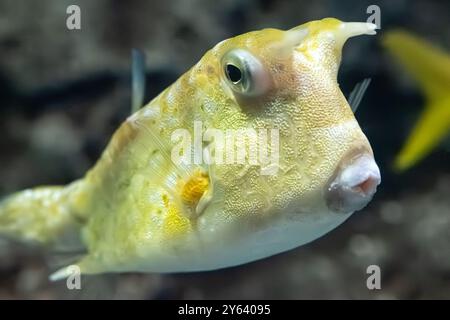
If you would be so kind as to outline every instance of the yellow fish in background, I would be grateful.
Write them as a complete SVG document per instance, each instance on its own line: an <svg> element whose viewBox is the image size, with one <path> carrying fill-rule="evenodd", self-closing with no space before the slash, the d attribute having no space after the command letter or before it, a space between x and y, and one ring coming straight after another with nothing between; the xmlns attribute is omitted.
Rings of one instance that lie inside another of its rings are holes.
<svg viewBox="0 0 450 320"><path fill-rule="evenodd" d="M368 23L345 23L333 18L310 22L289 30L268 29L247 33L221 42L205 54L199 62L148 104L128 118L118 129L98 162L83 178L67 186L40 187L20 192L5 199L0 208L0 233L16 239L47 245L56 245L69 230L77 233L87 252L76 264L84 274L137 271L146 272L180 272L218 269L264 258L309 242L329 232L370 201L380 181L380 172L374 160L372 150L337 82L342 47L348 38L364 34L375 34L375 25ZM172 134L181 127L194 134L194 121L201 121L204 127L224 130L246 128L279 129L279 151L276 175L261 175L261 165L195 164L175 164L171 156L173 148ZM70 265L51 275L52 281L66 277L72 272Z"/></svg>
<svg viewBox="0 0 450 320"><path fill-rule="evenodd" d="M383 44L388 51L406 68L410 75L416 79L424 92L426 100L426 105L424 110L402 149L396 158L394 164L395 169L399 171L403 171L408 169L420 161L427 155L448 135L450 128L450 56L439 49L411 34L405 31L392 31L384 33Z"/></svg>

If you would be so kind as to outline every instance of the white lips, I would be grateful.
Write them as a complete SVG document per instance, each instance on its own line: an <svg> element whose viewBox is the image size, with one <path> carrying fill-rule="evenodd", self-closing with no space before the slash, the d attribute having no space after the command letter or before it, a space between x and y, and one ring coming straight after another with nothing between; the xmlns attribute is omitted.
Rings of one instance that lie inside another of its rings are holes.
<svg viewBox="0 0 450 320"><path fill-rule="evenodd" d="M373 158L368 156L361 156L343 170L340 175L336 178L335 183L339 184L343 188L366 193L367 192L372 195L376 190L376 186L380 184L381 180L380 173L379 169L375 162ZM370 181L374 184L373 188L361 189L361 185L365 183L366 181Z"/></svg>
<svg viewBox="0 0 450 320"><path fill-rule="evenodd" d="M361 209L366 206L376 192L377 186L381 183L380 171L372 156L368 154L363 154L353 160L344 167L343 167L334 180L329 186L326 196L328 207L334 211L345 213L353 212Z"/></svg>

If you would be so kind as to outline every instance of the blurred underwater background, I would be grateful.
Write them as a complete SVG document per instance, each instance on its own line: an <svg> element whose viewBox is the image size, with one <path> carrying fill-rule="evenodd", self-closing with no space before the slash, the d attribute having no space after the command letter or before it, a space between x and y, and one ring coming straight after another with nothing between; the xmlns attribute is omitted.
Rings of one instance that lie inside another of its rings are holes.
<svg viewBox="0 0 450 320"><path fill-rule="evenodd" d="M145 101L149 101L199 60L208 49L223 39L249 31L270 27L287 29L306 22L330 16L346 21L366 21L370 15L365 11L369 5L378 5L381 11L381 27L376 37L359 37L346 43L338 80L346 97L355 85L365 78L373 79L355 115L371 144L382 174L382 182L372 202L332 232L305 246L254 263L217 271L170 275L138 274L87 276L82 278L83 290L68 291L64 282L50 283L47 278L52 269L45 254L40 249L25 247L0 238L0 299L63 299L86 298L165 299L450 299L450 110L450 102L432 110L444 110L425 128L443 128L427 152L407 165L395 167L396 160L429 103L421 82L383 44L383 35L400 28L442 50L450 58L450 1L406 0L381 1L227 0L116 1L60 0L27 1L23 0L0 0L0 197L31 186L66 184L82 176L95 163L115 130L130 113L130 57L133 47L145 52L147 63L147 87ZM443 97L450 92L450 63L432 58L433 65L414 61L409 65L422 67L437 77L426 80L442 89ZM81 30L68 30L66 9L71 3L81 7ZM368 290L366 268L373 263L381 268L381 290ZM421 139L427 135L426 129L416 139Z"/></svg>

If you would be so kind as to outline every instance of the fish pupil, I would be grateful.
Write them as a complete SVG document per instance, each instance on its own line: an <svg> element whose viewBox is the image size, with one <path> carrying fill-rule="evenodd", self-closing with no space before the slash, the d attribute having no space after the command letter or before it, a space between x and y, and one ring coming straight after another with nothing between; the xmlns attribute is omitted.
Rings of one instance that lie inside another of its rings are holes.
<svg viewBox="0 0 450 320"><path fill-rule="evenodd" d="M242 77L242 73L240 69L234 65L230 64L227 64L226 67L226 72L229 79L229 80L235 84L239 83L241 81Z"/></svg>

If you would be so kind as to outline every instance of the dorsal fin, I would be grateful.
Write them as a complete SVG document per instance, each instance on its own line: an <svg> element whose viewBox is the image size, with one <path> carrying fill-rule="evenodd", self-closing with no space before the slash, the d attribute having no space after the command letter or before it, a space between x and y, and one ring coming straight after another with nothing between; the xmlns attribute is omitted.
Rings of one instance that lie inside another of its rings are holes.
<svg viewBox="0 0 450 320"><path fill-rule="evenodd" d="M144 53L137 49L132 49L132 71L131 69L132 75L131 74L132 82L132 87L131 104L132 108L131 112L132 114L139 110L143 105L144 101L145 89L145 81L146 83L145 74L145 57Z"/></svg>
<svg viewBox="0 0 450 320"><path fill-rule="evenodd" d="M367 78L357 83L354 88L351 92L348 99L348 102L353 112L355 113L367 89L371 81L371 78Z"/></svg>

